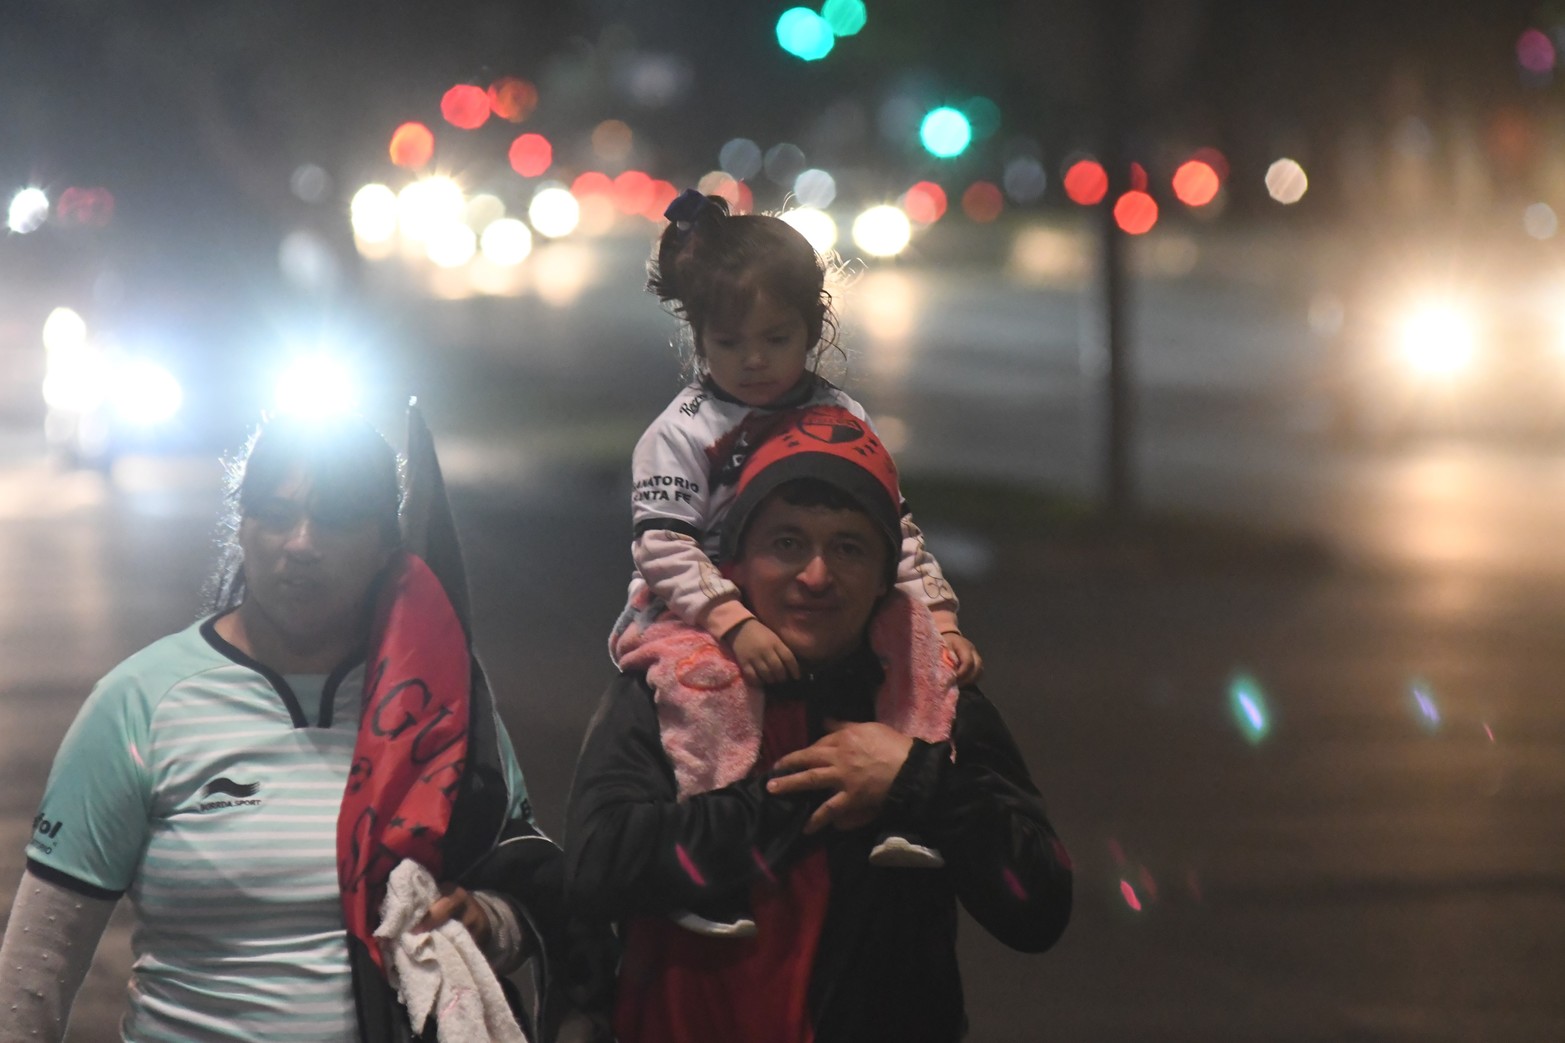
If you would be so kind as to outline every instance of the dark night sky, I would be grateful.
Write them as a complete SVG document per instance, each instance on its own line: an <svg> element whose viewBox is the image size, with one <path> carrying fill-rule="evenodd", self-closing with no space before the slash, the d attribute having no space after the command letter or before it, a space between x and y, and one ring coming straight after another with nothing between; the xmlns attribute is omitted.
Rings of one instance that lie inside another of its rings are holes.
<svg viewBox="0 0 1565 1043"><path fill-rule="evenodd" d="M927 173L911 148L866 154L880 106L895 88L931 102L982 93L999 101L1005 119L999 139L1034 139L1052 167L1068 149L1090 143L1102 55L1092 40L1093 0L1012 0L972 4L870 0L870 25L823 63L808 65L779 53L770 26L784 5L687 0L405 4L140 0L31 0L11 5L0 41L0 186L107 184L117 193L124 227L154 228L176 220L209 237L299 216L286 177L300 162L317 162L337 176L343 193L359 178L385 173L384 144L395 123L412 116L437 124L439 93L450 83L513 72L539 81L544 98L530 126L558 136L561 167L588 165L565 141L606 117L626 118L653 147L641 155L656 175L678 180L712 168L719 143L738 134L761 141L829 139L819 115L834 104L860 132L840 161L879 164L890 184ZM1153 163L1160 142L1221 145L1238 163L1286 144L1324 142L1350 122L1387 126L1410 91L1432 110L1557 104L1560 86L1523 87L1513 57L1516 37L1542 9L1535 0L1307 0L1146 0L1121 5L1138 16L1113 26L1113 53L1127 72L1133 152ZM639 106L616 86L617 62L649 52L682 59L691 90L672 104L654 110ZM476 156L502 149L511 128L492 125L461 143ZM997 145L961 161L973 176L998 163Z"/></svg>

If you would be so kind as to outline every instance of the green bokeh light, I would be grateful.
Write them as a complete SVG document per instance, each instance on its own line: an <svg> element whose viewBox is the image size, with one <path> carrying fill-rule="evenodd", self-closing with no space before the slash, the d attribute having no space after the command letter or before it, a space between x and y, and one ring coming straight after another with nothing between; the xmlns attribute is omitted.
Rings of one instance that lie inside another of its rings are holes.
<svg viewBox="0 0 1565 1043"><path fill-rule="evenodd" d="M1271 725L1266 698L1258 682L1248 674L1241 673L1234 676L1229 685L1230 704L1236 721L1241 731L1253 745L1263 740L1270 729Z"/></svg>
<svg viewBox="0 0 1565 1043"><path fill-rule="evenodd" d="M834 45L835 37L831 27L823 17L815 12L803 7L796 7L783 12L776 25L776 36L781 47L786 51L806 61L817 60L826 56Z"/></svg>
<svg viewBox="0 0 1565 1043"><path fill-rule="evenodd" d="M867 20L867 10L862 0L826 0L821 9L821 15L834 33L838 36L852 36L863 28Z"/></svg>
<svg viewBox="0 0 1565 1043"><path fill-rule="evenodd" d="M966 150L972 139L972 127L967 117L957 109L944 106L932 110L926 114L921 123L919 133L921 143L926 150L940 158L956 157Z"/></svg>

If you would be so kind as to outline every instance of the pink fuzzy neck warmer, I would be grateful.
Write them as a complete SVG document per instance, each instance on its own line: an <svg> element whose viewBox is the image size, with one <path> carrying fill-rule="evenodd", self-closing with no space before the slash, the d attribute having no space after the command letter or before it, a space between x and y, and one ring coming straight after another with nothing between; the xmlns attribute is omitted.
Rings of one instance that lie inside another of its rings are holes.
<svg viewBox="0 0 1565 1043"><path fill-rule="evenodd" d="M644 672L654 691L662 742L674 768L680 799L726 786L748 775L759 757L764 694L747 684L724 646L702 629L685 624L666 610L654 616L652 607L644 602L626 627L611 638L611 652L622 671ZM884 668L885 678L876 696L876 720L910 736L934 743L949 738L958 692L940 636L927 607L893 589L870 620L869 643Z"/></svg>

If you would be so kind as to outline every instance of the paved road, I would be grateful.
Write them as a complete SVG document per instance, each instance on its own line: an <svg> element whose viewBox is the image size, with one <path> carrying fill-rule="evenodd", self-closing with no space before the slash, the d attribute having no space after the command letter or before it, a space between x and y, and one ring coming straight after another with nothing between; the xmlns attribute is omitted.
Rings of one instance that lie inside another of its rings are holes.
<svg viewBox="0 0 1565 1043"><path fill-rule="evenodd" d="M1223 384L1246 350L1217 334L1293 343L1270 300L1234 293L1203 310L1170 290L1144 305L1213 350L1188 382L1154 373L1142 483L1150 503L1251 522L1158 527L1118 541L982 518L934 493L918 506L968 602L963 619L992 663L986 684L1017 733L1079 868L1078 914L1063 943L1045 957L1015 957L970 930L963 944L976 1040L1551 1040L1565 1038L1565 827L1565 705L1556 696L1561 675L1557 463L1545 452L1454 441L1348 457L1309 434L1308 409L1256 409L1267 368ZM403 378L424 393L444 451L475 576L478 634L547 828L559 828L573 749L608 673L601 637L626 579L623 452L671 387L667 330L645 327L645 301L603 292L586 307L454 307L425 323L438 350L404 362ZM0 661L5 662L0 761L10 784L0 810L0 901L20 872L20 850L51 753L88 685L119 657L192 618L216 494L215 468L200 461L131 463L114 489L49 471L15 435L0 443ZM862 329L851 371L877 415L898 420L911 478L1017 468L1037 483L1088 489L1091 469L1073 332L1081 305L1068 286L1001 292L983 278L936 283L898 271L912 289L890 315L928 304L903 339ZM72 1038L105 1039L124 975L126 939L120 928L104 944ZM1232 701L1240 678L1270 727L1253 742ZM1026 324L1047 328L1047 365L1023 360ZM949 322L956 300L986 322Z"/></svg>

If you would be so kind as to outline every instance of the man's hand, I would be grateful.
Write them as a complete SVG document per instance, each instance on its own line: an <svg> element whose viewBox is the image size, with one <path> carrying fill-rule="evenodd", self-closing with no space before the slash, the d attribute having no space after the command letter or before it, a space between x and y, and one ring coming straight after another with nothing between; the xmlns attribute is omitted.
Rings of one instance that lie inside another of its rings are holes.
<svg viewBox="0 0 1565 1043"><path fill-rule="evenodd" d="M941 639L955 673L955 683L960 686L975 682L981 677L983 669L983 661L976 648L971 641L958 631L948 631L941 634Z"/></svg>
<svg viewBox="0 0 1565 1043"><path fill-rule="evenodd" d="M778 683L799 676L799 666L794 654L776 633L752 616L740 624L728 636L737 662L745 679L753 685Z"/></svg>
<svg viewBox="0 0 1565 1043"><path fill-rule="evenodd" d="M465 926L482 952L490 940L491 928L488 917L483 908L466 889L451 883L444 883L440 885L442 897L433 902L423 919L415 926L415 930L424 931L434 930L449 920L456 920Z"/></svg>
<svg viewBox="0 0 1565 1043"><path fill-rule="evenodd" d="M788 754L776 762L775 770L790 773L769 781L767 790L776 796L831 788L838 791L817 808L805 826L804 833L814 833L828 825L841 830L857 829L874 821L879 816L892 784L912 748L912 738L878 722L851 722L827 721L828 734L810 746Z"/></svg>

